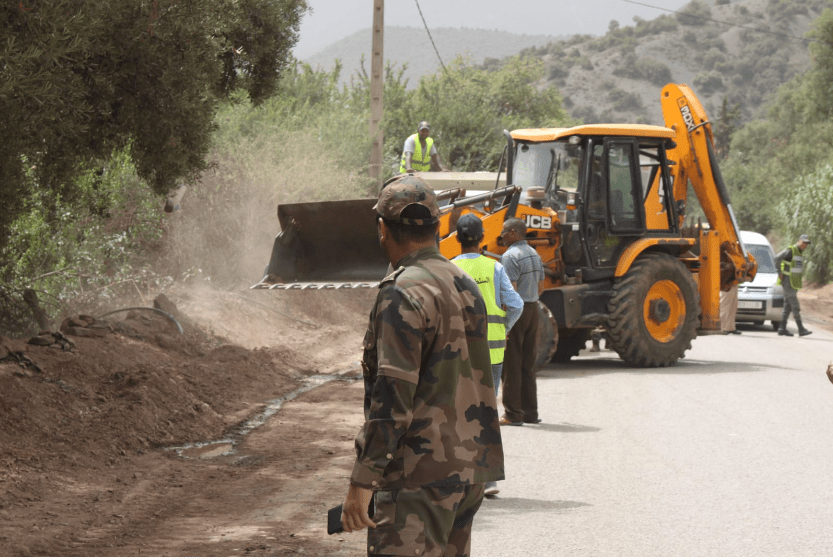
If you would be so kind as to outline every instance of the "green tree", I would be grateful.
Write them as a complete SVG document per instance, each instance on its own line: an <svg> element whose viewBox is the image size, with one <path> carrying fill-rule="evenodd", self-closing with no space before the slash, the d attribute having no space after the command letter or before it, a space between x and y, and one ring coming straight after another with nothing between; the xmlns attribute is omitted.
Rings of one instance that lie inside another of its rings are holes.
<svg viewBox="0 0 833 560"><path fill-rule="evenodd" d="M808 34L814 41L810 46L814 64L810 70L780 87L767 113L767 118L751 122L733 134L730 154L723 169L726 180L736 204L737 215L742 227L765 233L775 227L783 227L784 223L779 223L777 204L793 197L792 189L798 179L815 171L820 163L833 162L833 90L829 87L833 76L833 10L827 9L815 20L813 30Z"/></svg>
<svg viewBox="0 0 833 560"><path fill-rule="evenodd" d="M728 99L724 97L714 126L715 148L716 154L721 161L727 158L730 151L731 136L738 128L741 116L740 107L739 102L730 107Z"/></svg>
<svg viewBox="0 0 833 560"><path fill-rule="evenodd" d="M256 104L274 94L282 69L291 59L291 49L297 41L300 18L307 8L305 0L156 0L145 2L99 2L92 0L56 0L44 3L28 0L0 5L0 178L0 248L4 244L9 224L26 208L26 189L40 192L44 201L61 199L69 203L76 195L73 180L108 157L115 150L128 149L139 175L158 193L164 193L178 181L207 169L207 157L218 103L236 89L244 89Z"/></svg>
<svg viewBox="0 0 833 560"><path fill-rule="evenodd" d="M797 239L800 234L808 234L813 241L807 250L808 276L825 285L830 279L831 266L833 261L833 165L828 163L821 166L814 172L798 179L792 187L790 198L781 202L778 208L785 225L785 233L791 242Z"/></svg>
<svg viewBox="0 0 833 560"><path fill-rule="evenodd" d="M395 144L385 148L401 155L402 144L405 138L415 132L415 125L420 120L429 120L432 125L432 135L445 162L455 170L464 171L496 170L505 143L501 131L520 128L566 126L572 122L564 109L560 93L553 87L538 89L538 84L545 72L544 63L538 59L514 57L504 61L500 68L490 72L461 58L457 59L450 64L447 71L423 78L414 94L411 108L406 109L409 120L397 119L395 108L386 110L385 122L386 146L390 140ZM395 129L393 123L404 128Z"/></svg>

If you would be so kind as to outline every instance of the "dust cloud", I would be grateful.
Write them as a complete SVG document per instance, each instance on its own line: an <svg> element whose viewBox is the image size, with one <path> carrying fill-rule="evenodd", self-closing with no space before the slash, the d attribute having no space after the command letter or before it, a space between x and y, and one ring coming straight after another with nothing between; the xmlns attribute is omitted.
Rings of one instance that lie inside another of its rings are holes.
<svg viewBox="0 0 833 560"><path fill-rule="evenodd" d="M158 269L177 280L168 294L184 313L203 327L244 347L307 345L312 342L338 336L357 337L360 344L367 312L375 295L372 290L303 291L253 290L248 289L262 278L270 257L274 239L280 230L276 207L281 203L366 197L366 179L339 168L322 148L313 131L286 136L274 131L274 136L267 130L260 136L214 153L215 168L206 172L198 184L189 188L181 202L181 209L168 215L168 228ZM328 351L347 351L333 340ZM322 361L328 360L326 347Z"/></svg>
<svg viewBox="0 0 833 560"><path fill-rule="evenodd" d="M270 257L273 241L279 230L277 207L280 203L363 198L366 179L336 166L333 158L323 151L313 132L306 132L270 139L254 138L228 151L214 154L215 168L205 173L200 183L189 189L182 201L180 211L171 214L163 264L174 277L193 274L206 278L214 285L229 287L249 286L260 280Z"/></svg>

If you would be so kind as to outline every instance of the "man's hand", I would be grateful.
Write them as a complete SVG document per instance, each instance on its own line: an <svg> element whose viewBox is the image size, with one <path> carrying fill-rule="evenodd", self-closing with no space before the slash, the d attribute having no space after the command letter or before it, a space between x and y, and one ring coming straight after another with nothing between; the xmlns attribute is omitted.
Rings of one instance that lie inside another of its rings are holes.
<svg viewBox="0 0 833 560"><path fill-rule="evenodd" d="M371 527L375 528L376 524L372 521L368 515L369 505L373 495L373 491L356 486L351 483L348 488L348 492L343 505L342 522L344 531L348 533L361 530L367 527Z"/></svg>

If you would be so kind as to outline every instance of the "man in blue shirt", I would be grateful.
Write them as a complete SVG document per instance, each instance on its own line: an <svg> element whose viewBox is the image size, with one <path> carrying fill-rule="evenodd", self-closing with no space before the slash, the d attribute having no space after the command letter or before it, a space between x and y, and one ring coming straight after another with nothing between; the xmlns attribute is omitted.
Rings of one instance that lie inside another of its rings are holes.
<svg viewBox="0 0 833 560"><path fill-rule="evenodd" d="M520 218L512 218L505 221L501 234L503 241L509 248L502 256L501 261L512 284L524 302L522 315L509 333L503 371L503 403L505 411L501 421L502 425L520 426L524 423L539 423L537 400L537 388L534 368L536 355L535 350L538 333L538 298L543 286L544 276L542 260L535 250L526 242L526 224Z"/></svg>

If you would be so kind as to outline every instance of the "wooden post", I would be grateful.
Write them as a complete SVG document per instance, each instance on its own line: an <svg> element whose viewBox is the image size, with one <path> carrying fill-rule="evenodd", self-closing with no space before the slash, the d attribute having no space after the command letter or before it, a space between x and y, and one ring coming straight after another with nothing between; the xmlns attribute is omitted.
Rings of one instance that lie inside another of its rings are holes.
<svg viewBox="0 0 833 560"><path fill-rule="evenodd" d="M384 17L384 0L374 0L372 48L370 97L371 95L371 111L369 133L372 140L369 167L369 176L376 181L377 193L381 188L382 184L381 175L381 170L383 159L383 133L382 129L383 109L383 74L384 70L383 47Z"/></svg>

